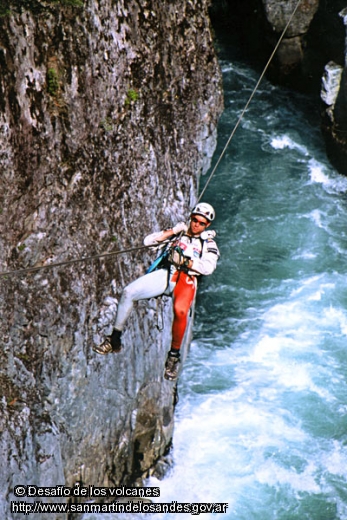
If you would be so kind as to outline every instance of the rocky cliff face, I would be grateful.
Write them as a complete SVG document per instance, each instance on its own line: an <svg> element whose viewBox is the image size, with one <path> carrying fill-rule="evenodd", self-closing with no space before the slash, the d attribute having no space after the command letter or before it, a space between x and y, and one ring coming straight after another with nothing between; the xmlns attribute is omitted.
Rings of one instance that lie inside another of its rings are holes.
<svg viewBox="0 0 347 520"><path fill-rule="evenodd" d="M144 235L185 218L196 197L199 176L207 170L215 145L216 123L222 107L220 74L213 47L207 9L208 0L96 0L55 2L35 0L18 3L8 0L0 18L0 257L2 272L50 264L140 246ZM163 380L163 367L170 340L171 304L165 299L138 304L124 336L124 348L121 354L103 357L93 353L92 346L110 329L121 287L143 271L152 256L144 250L27 273L0 277L1 311L0 389L1 518L11 518L8 508L15 484L72 485L77 481L98 486L133 482L147 473L170 444L173 426L174 393L173 384Z"/></svg>
<svg viewBox="0 0 347 520"><path fill-rule="evenodd" d="M278 42L286 26L286 31L276 52L271 61L267 74L272 81L304 90L308 90L307 80L312 75L313 63L312 54L308 47L308 37L319 7L319 0L303 0L298 4L298 0L250 0L246 2L239 0L214 0L212 14L214 22L228 28L239 40L239 44L246 58L251 60L255 64L265 65ZM295 9L295 14L289 26L287 25Z"/></svg>
<svg viewBox="0 0 347 520"><path fill-rule="evenodd" d="M302 77L302 67L303 67L307 33L311 23L319 5L319 0L306 0L301 1L290 24L287 29L276 53L274 60L271 65L272 76L281 82L294 81L298 81L297 77ZM286 26L298 3L298 0L283 1L273 0L262 0L264 10L267 23L265 36L273 49Z"/></svg>
<svg viewBox="0 0 347 520"><path fill-rule="evenodd" d="M318 91L317 86L322 85L321 92L321 98L323 102L322 119L322 125L327 147L327 153L332 164L343 174L347 174L347 54L345 28L347 24L347 15L346 2L342 0L319 2L314 0L300 2L297 12L278 50L272 69L272 76L301 90ZM287 2L267 0L262 0L266 14L267 19L277 35L283 29L297 1Z"/></svg>
<svg viewBox="0 0 347 520"><path fill-rule="evenodd" d="M320 109L320 90L322 102L322 126L327 146L327 152L331 162L341 173L347 174L347 97L346 64L347 60L346 35L347 16L345 0L301 0L298 4L298 0L250 0L246 2L239 0L214 0L212 7L213 22L231 35L232 40L238 46L243 57L260 67L266 64L293 12L297 6L296 12L267 71L269 79L279 84L317 96L317 113Z"/></svg>
<svg viewBox="0 0 347 520"><path fill-rule="evenodd" d="M323 102L323 130L327 146L327 152L332 163L341 173L347 175L347 45L345 48L345 60L343 66L331 59L326 65L322 81L321 97ZM347 9L343 9L339 14L345 26L347 27Z"/></svg>

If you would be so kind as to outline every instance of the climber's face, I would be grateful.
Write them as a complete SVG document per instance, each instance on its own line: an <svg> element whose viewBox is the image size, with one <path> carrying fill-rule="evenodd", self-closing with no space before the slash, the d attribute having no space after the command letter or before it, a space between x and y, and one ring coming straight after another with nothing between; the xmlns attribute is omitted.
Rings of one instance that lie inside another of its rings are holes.
<svg viewBox="0 0 347 520"><path fill-rule="evenodd" d="M189 231L190 231L192 235L200 235L210 224L210 222L206 219L200 215L194 215L194 213L191 217Z"/></svg>

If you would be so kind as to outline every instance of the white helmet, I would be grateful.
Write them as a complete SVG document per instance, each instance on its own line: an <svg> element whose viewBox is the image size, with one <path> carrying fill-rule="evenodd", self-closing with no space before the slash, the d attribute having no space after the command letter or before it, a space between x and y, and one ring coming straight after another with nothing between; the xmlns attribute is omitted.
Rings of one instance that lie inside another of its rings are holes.
<svg viewBox="0 0 347 520"><path fill-rule="evenodd" d="M213 221L215 217L215 213L214 209L210 204L206 203L198 203L194 208L191 213L192 214L198 214L206 218L209 222Z"/></svg>

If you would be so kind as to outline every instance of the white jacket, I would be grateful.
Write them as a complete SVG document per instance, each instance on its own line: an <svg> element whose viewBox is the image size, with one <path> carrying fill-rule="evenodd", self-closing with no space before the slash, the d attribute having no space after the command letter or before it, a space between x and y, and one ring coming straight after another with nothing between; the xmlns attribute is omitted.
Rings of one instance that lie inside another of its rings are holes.
<svg viewBox="0 0 347 520"><path fill-rule="evenodd" d="M163 231L153 233L145 237L144 241L144 245L149 246L170 246L174 245L180 247L185 257L189 258L194 262L191 268L188 272L188 274L197 276L200 275L211 275L216 268L218 259L220 255L216 242L212 239L216 234L212 231L207 230L201 233L200 237L191 237L184 233L179 239L176 235L170 237L169 242L160 242L156 239L162 235ZM175 266L171 265L171 270L176 270Z"/></svg>

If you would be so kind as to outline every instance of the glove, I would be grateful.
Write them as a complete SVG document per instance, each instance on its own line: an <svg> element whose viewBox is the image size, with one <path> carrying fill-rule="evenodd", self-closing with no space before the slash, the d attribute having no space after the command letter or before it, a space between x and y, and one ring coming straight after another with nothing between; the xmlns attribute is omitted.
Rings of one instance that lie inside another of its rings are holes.
<svg viewBox="0 0 347 520"><path fill-rule="evenodd" d="M176 224L172 229L174 233L174 234L178 234L183 231L184 232L186 232L188 229L187 225L183 222L180 222Z"/></svg>
<svg viewBox="0 0 347 520"><path fill-rule="evenodd" d="M212 239L216 236L216 232L213 230L206 230L201 233L200 236L202 240Z"/></svg>
<svg viewBox="0 0 347 520"><path fill-rule="evenodd" d="M171 262L178 267L179 266L186 265L189 263L190 259L189 257L186 257L182 255L182 252L180 252L175 249L172 251L171 258Z"/></svg>

